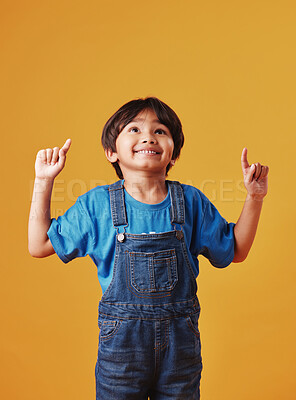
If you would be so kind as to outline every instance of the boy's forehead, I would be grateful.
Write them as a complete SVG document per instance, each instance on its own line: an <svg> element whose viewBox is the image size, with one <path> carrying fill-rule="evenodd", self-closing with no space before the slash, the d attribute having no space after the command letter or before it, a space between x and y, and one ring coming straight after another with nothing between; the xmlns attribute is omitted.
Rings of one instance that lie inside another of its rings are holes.
<svg viewBox="0 0 296 400"><path fill-rule="evenodd" d="M134 122L143 122L147 119L145 118L140 118L136 117L131 121ZM158 120L160 119L154 119L152 120L151 121L151 122L160 123L162 123Z"/></svg>
<svg viewBox="0 0 296 400"><path fill-rule="evenodd" d="M143 122L148 119L150 119L151 122L156 123L161 123L156 114L153 110L147 109L146 110L142 110L135 118L133 118L132 122Z"/></svg>

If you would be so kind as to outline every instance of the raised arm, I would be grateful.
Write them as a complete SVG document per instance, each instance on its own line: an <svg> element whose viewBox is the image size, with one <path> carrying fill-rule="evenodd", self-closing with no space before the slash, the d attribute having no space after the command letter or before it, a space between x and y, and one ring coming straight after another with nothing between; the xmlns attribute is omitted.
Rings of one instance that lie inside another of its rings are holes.
<svg viewBox="0 0 296 400"><path fill-rule="evenodd" d="M245 147L242 152L241 161L244 179L244 183L247 190L247 196L240 216L234 228L235 242L235 252L233 262L241 262L245 260L253 243L255 237L263 202L263 200L267 193L268 185L268 178L269 166L263 166L259 163L253 164L250 166L247 159L247 150Z"/></svg>
<svg viewBox="0 0 296 400"><path fill-rule="evenodd" d="M34 257L47 257L55 252L47 235L47 232L51 223L51 215L50 210L51 196L54 180L64 167L67 153L71 144L71 139L67 139L61 150L57 147L44 150L40 150L37 154L35 165L35 179L28 226L28 247L30 254Z"/></svg>

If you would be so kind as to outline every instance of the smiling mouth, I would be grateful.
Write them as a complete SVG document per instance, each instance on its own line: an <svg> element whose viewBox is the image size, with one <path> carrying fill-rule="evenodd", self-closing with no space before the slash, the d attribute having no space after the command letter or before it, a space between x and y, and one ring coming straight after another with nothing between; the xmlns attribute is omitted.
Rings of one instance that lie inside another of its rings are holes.
<svg viewBox="0 0 296 400"><path fill-rule="evenodd" d="M135 151L135 153L142 154L160 154L160 153L150 150L141 150L139 151Z"/></svg>

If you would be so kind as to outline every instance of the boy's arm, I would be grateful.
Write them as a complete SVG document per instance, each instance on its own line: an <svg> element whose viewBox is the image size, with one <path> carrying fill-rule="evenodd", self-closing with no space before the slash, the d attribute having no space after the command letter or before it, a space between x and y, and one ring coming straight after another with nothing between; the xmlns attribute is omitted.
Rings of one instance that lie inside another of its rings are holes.
<svg viewBox="0 0 296 400"><path fill-rule="evenodd" d="M47 235L51 222L50 206L52 189L55 177L59 174L64 167L66 156L71 144L71 140L69 138L61 149L57 147L52 149L40 150L37 155L35 165L35 180L29 219L28 230L28 247L30 254L34 257L47 257L55 252Z"/></svg>
<svg viewBox="0 0 296 400"><path fill-rule="evenodd" d="M267 193L268 183L268 178L269 166L263 166L259 163L253 164L250 166L247 160L247 149L244 147L242 154L241 160L245 186L247 190L247 196L240 216L234 228L235 244L234 258L232 262L241 262L245 260L248 254L254 240L258 224L263 202L263 200Z"/></svg>

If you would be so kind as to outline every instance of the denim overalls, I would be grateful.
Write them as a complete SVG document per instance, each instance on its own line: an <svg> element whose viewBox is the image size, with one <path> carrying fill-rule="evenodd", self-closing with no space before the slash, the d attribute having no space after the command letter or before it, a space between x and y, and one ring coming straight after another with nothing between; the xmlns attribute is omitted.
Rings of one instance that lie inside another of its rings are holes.
<svg viewBox="0 0 296 400"><path fill-rule="evenodd" d="M96 367L96 400L147 400L149 395L150 400L177 399L195 400L200 398L199 387L202 365L200 350L200 338L198 328L198 320L200 309L196 293L197 289L196 280L188 257L182 229L177 229L176 224L181 228L185 221L185 206L182 186L177 182L167 181L171 199L171 220L174 230L162 233L142 234L126 233L124 228L128 225L125 206L123 184L119 181L109 186L111 213L114 227L117 231L113 277L99 304L99 325L100 331L98 357Z"/></svg>

